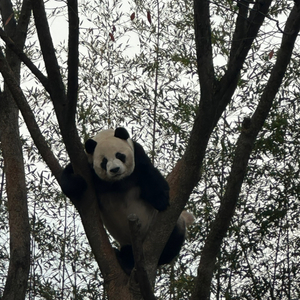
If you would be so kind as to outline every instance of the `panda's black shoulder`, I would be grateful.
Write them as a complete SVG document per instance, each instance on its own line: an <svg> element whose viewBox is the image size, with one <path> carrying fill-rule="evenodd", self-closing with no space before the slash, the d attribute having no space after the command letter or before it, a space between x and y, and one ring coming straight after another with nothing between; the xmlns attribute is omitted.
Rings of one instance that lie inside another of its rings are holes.
<svg viewBox="0 0 300 300"><path fill-rule="evenodd" d="M149 203L155 208L160 211L164 210L168 207L169 203L169 186L167 182L163 176L157 168L155 168L150 159L145 152L142 146L138 142L133 141L134 147L135 167L134 171L132 175L136 178L138 184L141 189L141 197Z"/></svg>
<svg viewBox="0 0 300 300"><path fill-rule="evenodd" d="M133 142L134 148L134 152L135 166L138 167L149 167L153 166L150 159L143 148L140 144L134 141Z"/></svg>

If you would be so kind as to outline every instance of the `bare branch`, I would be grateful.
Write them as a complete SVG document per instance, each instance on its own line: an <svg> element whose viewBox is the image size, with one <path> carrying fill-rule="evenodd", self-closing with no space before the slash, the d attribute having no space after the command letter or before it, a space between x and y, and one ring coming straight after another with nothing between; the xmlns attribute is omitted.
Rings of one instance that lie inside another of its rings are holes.
<svg viewBox="0 0 300 300"><path fill-rule="evenodd" d="M143 242L141 238L140 231L141 224L140 224L138 216L134 214L128 216L130 232L131 232L132 246L135 263L136 272L135 281L139 283L140 291L142 295L145 300L155 300L156 298L154 297L153 290L148 277L147 272L145 268L145 263L143 249Z"/></svg>
<svg viewBox="0 0 300 300"><path fill-rule="evenodd" d="M67 109L68 117L67 116L68 122L70 118L70 124L75 124L75 120L74 120L76 112L77 99L78 95L78 74L79 56L79 52L78 48L79 44L79 26L78 7L77 0L68 0L69 29L69 43L68 50L69 48L68 59L68 86L67 97L68 111Z"/></svg>
<svg viewBox="0 0 300 300"><path fill-rule="evenodd" d="M295 5L286 23L285 32L292 32L293 34L283 36L281 47L278 53L278 56L267 85L256 110L251 119L245 119L243 123L242 131L238 140L234 160L228 181L225 194L221 202L220 208L206 241L201 257L195 288L192 299L209 299L211 281L215 265L217 254L219 253L222 241L227 232L234 213L243 181L245 176L249 158L259 131L261 130L271 108L275 96L278 91L285 73L286 69L291 57L295 41L300 30L300 9Z"/></svg>
<svg viewBox="0 0 300 300"><path fill-rule="evenodd" d="M236 88L242 67L253 42L256 37L259 30L267 14L272 1L273 0L266 0L262 1L256 1L256 2L247 20L247 29L244 35L244 38L240 39L238 47L234 46L231 58L229 62L227 71L219 83L218 88L214 96L215 101L216 105L216 111L215 115L214 126L216 125L221 115L228 104L231 100L233 94Z"/></svg>
<svg viewBox="0 0 300 300"><path fill-rule="evenodd" d="M207 0L202 1L196 0L194 2L194 18L195 36L197 56L197 61L198 71L201 88L201 94L205 102L211 102L214 82L214 71L212 54L211 35L210 15L209 10L209 1Z"/></svg>
<svg viewBox="0 0 300 300"><path fill-rule="evenodd" d="M32 3L35 22L39 40L45 64L49 80L50 88L50 94L54 104L59 122L64 118L62 109L58 104L66 104L65 90L61 75L52 40L48 23L47 16L45 11L44 2L41 0L33 0Z"/></svg>
<svg viewBox="0 0 300 300"><path fill-rule="evenodd" d="M6 33L0 27L0 35L2 39L6 44L19 58L30 70L38 79L42 84L46 90L46 91L50 93L50 89L49 85L48 78L42 74L42 73L32 62L26 55L23 51L18 48L12 39L8 37Z"/></svg>
<svg viewBox="0 0 300 300"><path fill-rule="evenodd" d="M34 114L32 112L20 87L16 81L14 74L7 63L3 54L1 50L0 55L0 70L9 89L22 114L28 129L33 139L43 158L51 170L54 176L59 180L61 171L61 168L57 160L54 156L51 150L43 136L40 130L38 125L35 120Z"/></svg>
<svg viewBox="0 0 300 300"><path fill-rule="evenodd" d="M247 27L247 17L249 9L249 1L247 0L242 0L237 2L237 5L239 9L238 16L236 21L235 30L233 36L231 49L230 54L230 61L236 54L236 52L242 40L244 39L246 30L247 30L246 25Z"/></svg>

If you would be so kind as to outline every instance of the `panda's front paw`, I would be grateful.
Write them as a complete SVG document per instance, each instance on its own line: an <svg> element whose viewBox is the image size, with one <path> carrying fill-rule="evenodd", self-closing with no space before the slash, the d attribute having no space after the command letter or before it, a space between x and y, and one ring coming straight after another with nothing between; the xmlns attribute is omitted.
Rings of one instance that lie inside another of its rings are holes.
<svg viewBox="0 0 300 300"><path fill-rule="evenodd" d="M87 188L87 184L83 177L77 174L74 174L73 168L71 163L66 166L66 167L63 171L61 177L60 185L61 185L62 190L67 197L72 198L80 198L80 197L86 189Z"/></svg>

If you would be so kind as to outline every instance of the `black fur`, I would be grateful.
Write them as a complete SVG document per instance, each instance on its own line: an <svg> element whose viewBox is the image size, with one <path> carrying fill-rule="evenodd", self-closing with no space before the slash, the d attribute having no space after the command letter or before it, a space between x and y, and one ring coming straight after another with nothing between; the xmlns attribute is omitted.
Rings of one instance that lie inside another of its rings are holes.
<svg viewBox="0 0 300 300"><path fill-rule="evenodd" d="M177 223L171 234L162 252L159 260L158 265L162 265L171 263L174 258L178 255L183 244L185 239L185 228L179 228L178 224Z"/></svg>
<svg viewBox="0 0 300 300"><path fill-rule="evenodd" d="M87 187L87 184L83 177L79 175L74 173L73 167L71 163L69 163L63 171L61 177L61 187L65 195L70 198L76 198L74 199L80 198Z"/></svg>
<svg viewBox="0 0 300 300"><path fill-rule="evenodd" d="M121 127L117 127L119 128L116 128L114 136L121 139L126 140L129 138L129 135L126 129Z"/></svg>
<svg viewBox="0 0 300 300"><path fill-rule="evenodd" d="M179 228L177 224L171 234L163 250L158 262L158 265L162 265L171 263L176 256L178 255L183 244L185 239L185 231L183 228ZM134 266L134 260L132 246L130 245L125 245L120 250L116 249L115 250L116 255L119 262L124 271L129 275Z"/></svg>
<svg viewBox="0 0 300 300"><path fill-rule="evenodd" d="M92 139L88 139L85 143L85 147L86 151L88 154L92 154L94 151L96 147L97 143L97 142Z"/></svg>
<svg viewBox="0 0 300 300"><path fill-rule="evenodd" d="M111 182L107 182L100 179L92 169L95 186L97 194L113 192L124 192L128 190L134 186L139 186L141 190L141 198L146 201L159 211L165 210L169 205L169 188L168 184L160 172L152 165L151 161L140 144L134 142L135 160L135 169L131 175L119 181ZM68 183L68 188L72 184ZM65 192L63 187L64 193L68 196ZM99 202L101 208L101 201L100 203Z"/></svg>
<svg viewBox="0 0 300 300"><path fill-rule="evenodd" d="M133 142L134 148L135 169L131 175L121 180L113 182L107 182L100 179L96 174L91 165L91 171L93 172L94 184L100 199L102 194L107 193L125 192L135 186L139 186L141 191L140 197L150 204L159 211L165 210L169 205L169 187L167 182L159 171L155 168L146 154L142 146L136 142ZM74 174L71 163L63 171L61 179L61 186L64 193L69 197L75 197L79 198L87 187L86 183L82 177ZM169 263L177 256L184 241L185 232L185 228L180 228L176 225L165 247L159 260L159 265ZM134 265L132 250L131 245L127 245L116 251L117 257L122 267L126 273L130 272ZM125 128L118 128L115 132L115 136L124 139L130 138ZM88 140L85 146L88 153L92 155L97 144L94 140ZM101 199L99 200L99 206L101 210Z"/></svg>

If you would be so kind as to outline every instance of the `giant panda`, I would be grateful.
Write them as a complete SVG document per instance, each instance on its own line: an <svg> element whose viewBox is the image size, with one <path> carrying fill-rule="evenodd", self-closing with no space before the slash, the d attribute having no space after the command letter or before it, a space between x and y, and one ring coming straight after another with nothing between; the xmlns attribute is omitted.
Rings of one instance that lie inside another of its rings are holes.
<svg viewBox="0 0 300 300"><path fill-rule="evenodd" d="M169 205L169 187L167 182L162 175L153 165L141 145L130 139L126 129L120 127L115 130L111 129L101 131L94 137L86 141L85 148L91 168L93 173L94 183L97 195L101 217L106 228L114 239L119 243L120 247L116 252L119 262L126 273L129 273L134 266L134 262L131 245L131 239L128 218L129 214L137 214L141 225L140 231L141 237L144 241L150 225L155 219L158 212L166 210ZM186 227L193 222L193 215L185 211L180 216L174 229L160 257L158 264L161 265L169 263L178 255L185 238L186 232ZM69 197L77 197L86 189L86 184L81 176L75 175L71 163L62 172L61 184L63 192Z"/></svg>

